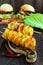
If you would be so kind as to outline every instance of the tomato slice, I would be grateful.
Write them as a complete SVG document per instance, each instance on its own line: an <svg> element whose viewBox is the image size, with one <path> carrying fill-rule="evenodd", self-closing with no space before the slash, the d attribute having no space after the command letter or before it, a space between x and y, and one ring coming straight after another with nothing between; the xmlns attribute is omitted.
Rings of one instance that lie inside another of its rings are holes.
<svg viewBox="0 0 43 65"><path fill-rule="evenodd" d="M14 19L10 22L17 22L17 19Z"/></svg>
<svg viewBox="0 0 43 65"><path fill-rule="evenodd" d="M0 18L0 23L2 20L2 18Z"/></svg>

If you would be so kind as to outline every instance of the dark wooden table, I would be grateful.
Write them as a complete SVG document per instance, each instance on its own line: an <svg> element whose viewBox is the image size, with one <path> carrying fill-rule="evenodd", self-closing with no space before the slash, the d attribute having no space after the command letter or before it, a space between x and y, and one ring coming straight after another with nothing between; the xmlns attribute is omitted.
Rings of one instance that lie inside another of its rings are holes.
<svg viewBox="0 0 43 65"><path fill-rule="evenodd" d="M38 55L37 60L36 62L32 64L33 63L27 63L25 59L25 56L23 55L17 58L12 58L2 57L0 54L0 65L43 65L43 35L43 31L39 30L42 32L41 34L34 34L35 39L36 37L37 43L36 49L37 53L37 57ZM4 52L4 46L2 44L6 43L5 42L3 38L1 37L1 33L0 36L0 46L1 50L0 48L0 53L1 55L1 51L2 47ZM0 30L3 31L5 31L2 29L8 25L0 25ZM6 51L5 50L5 52L6 52Z"/></svg>

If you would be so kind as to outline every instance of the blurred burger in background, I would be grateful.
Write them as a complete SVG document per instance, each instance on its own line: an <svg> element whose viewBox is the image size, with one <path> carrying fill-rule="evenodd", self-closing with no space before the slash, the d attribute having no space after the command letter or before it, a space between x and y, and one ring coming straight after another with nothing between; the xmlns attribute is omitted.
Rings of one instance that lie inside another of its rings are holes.
<svg viewBox="0 0 43 65"><path fill-rule="evenodd" d="M14 14L13 7L9 4L5 4L7 3L3 4L0 6L0 22L9 22Z"/></svg>
<svg viewBox="0 0 43 65"><path fill-rule="evenodd" d="M12 22L23 22L26 17L30 14L35 12L35 8L32 6L28 4L22 4L24 5L20 6L19 14L18 12L17 14L13 16L13 18Z"/></svg>
<svg viewBox="0 0 43 65"><path fill-rule="evenodd" d="M31 5L27 4L25 4L21 6L20 9L20 13L24 15L29 15L30 13L34 13L35 12L35 8Z"/></svg>

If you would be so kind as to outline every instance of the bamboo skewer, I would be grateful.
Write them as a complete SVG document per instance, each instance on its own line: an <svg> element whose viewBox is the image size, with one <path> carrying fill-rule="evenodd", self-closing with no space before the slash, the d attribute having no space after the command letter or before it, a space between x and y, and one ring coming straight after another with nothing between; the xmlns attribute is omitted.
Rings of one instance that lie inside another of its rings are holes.
<svg viewBox="0 0 43 65"><path fill-rule="evenodd" d="M37 31L33 31L34 33L41 34L41 32ZM0 31L1 34L4 32ZM7 28L2 28L5 30Z"/></svg>
<svg viewBox="0 0 43 65"><path fill-rule="evenodd" d="M41 32L37 31L33 31L34 33L41 34ZM7 28L2 28L5 29ZM8 29L9 29L9 28L8 27Z"/></svg>
<svg viewBox="0 0 43 65"><path fill-rule="evenodd" d="M41 32L37 31L32 31L37 34L41 34ZM4 32L0 31L1 34L4 34L2 33ZM7 28L2 28L5 30Z"/></svg>
<svg viewBox="0 0 43 65"><path fill-rule="evenodd" d="M35 31L34 32L34 33L41 34L41 32Z"/></svg>

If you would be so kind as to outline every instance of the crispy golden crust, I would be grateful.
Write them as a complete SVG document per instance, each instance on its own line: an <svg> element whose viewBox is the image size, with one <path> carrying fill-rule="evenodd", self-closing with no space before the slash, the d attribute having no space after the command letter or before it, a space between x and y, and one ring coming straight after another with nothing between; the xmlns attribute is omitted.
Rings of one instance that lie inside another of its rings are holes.
<svg viewBox="0 0 43 65"><path fill-rule="evenodd" d="M22 23L12 22L8 24L8 28L12 30L15 30L24 34L26 34L30 36L32 36L34 31L32 27L28 26L27 26L24 24Z"/></svg>
<svg viewBox="0 0 43 65"><path fill-rule="evenodd" d="M33 37L25 35L20 32L15 32L17 31L10 30L7 28L4 32L3 34L4 38L5 39L10 41L14 44L18 46L25 47L23 48L34 50L36 45L36 39Z"/></svg>

